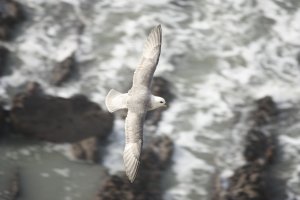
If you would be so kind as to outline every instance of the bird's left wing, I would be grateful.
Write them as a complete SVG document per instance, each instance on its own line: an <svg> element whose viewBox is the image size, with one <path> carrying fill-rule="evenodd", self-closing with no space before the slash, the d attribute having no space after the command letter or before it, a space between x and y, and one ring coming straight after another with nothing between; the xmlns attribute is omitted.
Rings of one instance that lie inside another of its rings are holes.
<svg viewBox="0 0 300 200"><path fill-rule="evenodd" d="M156 67L158 63L161 50L162 34L161 25L159 25L152 29L152 30L149 35L145 44L142 57L140 62L137 68L134 73L133 82L133 87L137 87L141 85L146 87L149 88L152 80L153 75L156 69Z"/></svg>
<svg viewBox="0 0 300 200"><path fill-rule="evenodd" d="M126 136L125 142L126 142L124 151L123 156L126 174L131 182L135 180L138 170L140 162L140 157L142 148L143 140L143 126L145 115L144 113L136 113L129 110L126 118L125 125L125 138Z"/></svg>

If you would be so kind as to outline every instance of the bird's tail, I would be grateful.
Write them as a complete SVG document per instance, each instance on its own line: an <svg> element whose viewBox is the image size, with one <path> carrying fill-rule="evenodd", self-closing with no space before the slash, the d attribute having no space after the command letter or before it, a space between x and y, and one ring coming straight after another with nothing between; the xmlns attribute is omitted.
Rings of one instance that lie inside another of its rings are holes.
<svg viewBox="0 0 300 200"><path fill-rule="evenodd" d="M107 95L106 98L105 102L108 110L109 112L113 112L120 109L126 109L127 107L127 98L128 94L126 93L121 93L113 89L111 89Z"/></svg>

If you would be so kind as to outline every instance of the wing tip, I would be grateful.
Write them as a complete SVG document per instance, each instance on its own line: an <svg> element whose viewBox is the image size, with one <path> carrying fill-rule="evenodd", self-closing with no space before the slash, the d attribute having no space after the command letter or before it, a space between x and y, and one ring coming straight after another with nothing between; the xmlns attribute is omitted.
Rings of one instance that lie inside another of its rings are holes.
<svg viewBox="0 0 300 200"><path fill-rule="evenodd" d="M144 48L144 52L149 51L148 54L151 54L153 50L159 46L159 50L162 42L162 33L161 24L160 24L151 29L151 30L147 38Z"/></svg>
<svg viewBox="0 0 300 200"><path fill-rule="evenodd" d="M127 176L129 180L130 183L133 183L135 181L136 177L136 175L132 177L128 176L128 173Z"/></svg>
<svg viewBox="0 0 300 200"><path fill-rule="evenodd" d="M161 37L162 33L162 31L161 24L159 24L153 29L158 32L160 37Z"/></svg>
<svg viewBox="0 0 300 200"><path fill-rule="evenodd" d="M127 166L128 163L125 163L125 171L126 175L131 183L133 183L134 182L136 178L138 173L139 163L135 163L137 164L134 166ZM131 167L136 167L134 168Z"/></svg>
<svg viewBox="0 0 300 200"><path fill-rule="evenodd" d="M161 38L162 32L161 24L159 24L153 28L152 29L150 32L149 36L153 35L157 35L160 39Z"/></svg>
<svg viewBox="0 0 300 200"><path fill-rule="evenodd" d="M125 168L125 172L130 182L133 183L135 180L139 171L140 161L141 143L141 142L139 143L134 143L134 146L127 146L128 144L125 145L125 149L123 155L124 164ZM138 151L136 153L139 155L135 155L135 153L133 153L134 149Z"/></svg>

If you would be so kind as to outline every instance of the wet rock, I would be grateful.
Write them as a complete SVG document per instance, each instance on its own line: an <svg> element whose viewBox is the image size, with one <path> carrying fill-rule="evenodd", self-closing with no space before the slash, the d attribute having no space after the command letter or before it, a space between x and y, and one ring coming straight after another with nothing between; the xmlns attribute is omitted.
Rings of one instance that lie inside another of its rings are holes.
<svg viewBox="0 0 300 200"><path fill-rule="evenodd" d="M75 158L78 159L84 160L96 163L97 162L99 161L98 144L98 139L95 137L90 137L92 138L88 138L76 143L72 144L72 153Z"/></svg>
<svg viewBox="0 0 300 200"><path fill-rule="evenodd" d="M161 77L154 77L152 83L152 94L158 96L163 97L166 101L167 102L167 106L169 106L170 102L174 99L174 95L171 91L171 87L170 82L165 79ZM161 108L151 111L148 112L146 118L150 124L155 125L160 121L163 111L167 109L168 108Z"/></svg>
<svg viewBox="0 0 300 200"><path fill-rule="evenodd" d="M16 95L13 103L13 107L10 113L11 123L15 131L26 136L53 142L75 142L94 136L101 139L106 138L109 133L111 132L113 124L113 115L101 109L99 105L88 100L85 96L81 95L74 96L70 98L62 98L44 94L40 86L36 83L32 83L28 85L26 92Z"/></svg>
<svg viewBox="0 0 300 200"><path fill-rule="evenodd" d="M280 179L275 178L271 171L264 166L259 164L247 164L237 169L236 169L234 174L229 180L229 186L224 192L219 192L219 196L215 196L214 200L282 200L287 198L283 185L284 185L283 181L279 180Z"/></svg>
<svg viewBox="0 0 300 200"><path fill-rule="evenodd" d="M100 190L97 195L96 200L117 200L121 199L126 200L162 200L161 180L163 171L168 167L173 153L173 143L171 139L166 136L156 138L145 148L143 150L141 158L141 164L137 178L133 184L130 183L126 175L118 176L114 175L109 178L104 184Z"/></svg>
<svg viewBox="0 0 300 200"><path fill-rule="evenodd" d="M213 200L264 200L285 199L285 194L284 190L273 192L276 187L276 182L279 182L272 173L271 166L276 156L276 143L274 134L272 134L272 129L265 129L264 127L268 126L272 122L277 122L279 111L275 103L270 96L268 96L256 101L257 106L255 111L251 113L255 123L253 125L248 132L245 138L245 142L244 157L247 162L244 166L242 166L235 170L233 176L230 177L226 187L222 187L223 184L217 183L215 192L213 196Z"/></svg>
<svg viewBox="0 0 300 200"><path fill-rule="evenodd" d="M25 16L20 3L10 0L1 0L0 3L0 40L6 40L11 38L13 30L16 24L17 24L25 19Z"/></svg>
<svg viewBox="0 0 300 200"><path fill-rule="evenodd" d="M251 165L246 165L236 170L234 175L230 178L230 186L226 195L224 199L229 200L262 200L266 200L266 185L265 183L266 175L261 165L253 165L249 164Z"/></svg>
<svg viewBox="0 0 300 200"><path fill-rule="evenodd" d="M275 149L274 142L272 137L265 135L267 134L261 131L252 129L248 131L248 132L245 139L246 143L245 144L244 157L248 163L255 163L263 165L268 164L274 159L275 153Z"/></svg>
<svg viewBox="0 0 300 200"><path fill-rule="evenodd" d="M0 101L0 139L8 135L9 133L9 111L3 108L5 107L3 105Z"/></svg>
<svg viewBox="0 0 300 200"><path fill-rule="evenodd" d="M0 138L4 136L6 133L6 129L8 125L7 124L8 112L5 110L4 109L1 104L0 102Z"/></svg>
<svg viewBox="0 0 300 200"><path fill-rule="evenodd" d="M260 99L256 101L257 108L253 113L253 118L255 122L255 125L260 126L264 125L271 122L274 117L276 117L278 113L278 110L276 105L272 98L270 96L266 96L266 97Z"/></svg>
<svg viewBox="0 0 300 200"><path fill-rule="evenodd" d="M158 159L158 162L154 164L154 169L158 168L162 170L166 169L169 164L170 163L174 148L174 146L173 142L169 137L165 136L162 137L154 138L149 145L149 146L142 155L142 160L145 160L145 164L149 163L150 165L149 159L152 151L153 152L154 152Z"/></svg>
<svg viewBox="0 0 300 200"><path fill-rule="evenodd" d="M20 195L20 175L18 170L17 170L12 174L12 178L9 181L7 188L5 191L0 192L0 199L3 200L17 200Z"/></svg>
<svg viewBox="0 0 300 200"><path fill-rule="evenodd" d="M53 70L52 74L51 83L54 85L59 86L64 82L71 76L72 72L74 72L75 68L75 60L74 53L72 53L72 54L61 62L56 65Z"/></svg>
<svg viewBox="0 0 300 200"><path fill-rule="evenodd" d="M3 47L0 47L0 76L2 76L5 70L6 62L8 54L9 53L7 49Z"/></svg>

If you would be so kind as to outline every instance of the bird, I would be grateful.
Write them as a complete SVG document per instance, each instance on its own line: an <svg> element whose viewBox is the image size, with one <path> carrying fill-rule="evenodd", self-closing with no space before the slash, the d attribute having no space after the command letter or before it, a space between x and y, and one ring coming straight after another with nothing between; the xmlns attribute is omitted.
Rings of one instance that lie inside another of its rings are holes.
<svg viewBox="0 0 300 200"><path fill-rule="evenodd" d="M132 86L127 93L122 93L115 90L111 89L107 95L105 101L106 106L109 112L114 112L121 109L127 109L127 115L125 121L125 146L123 154L123 158L126 174L130 182L133 183L137 175L140 163L140 159L143 142L143 125L147 111L156 109L162 107L166 107L166 102L164 98L157 96L151 95L151 85L154 73L158 64L161 51L162 33L161 25L160 24L152 29L145 43L140 61L134 73Z"/></svg>

